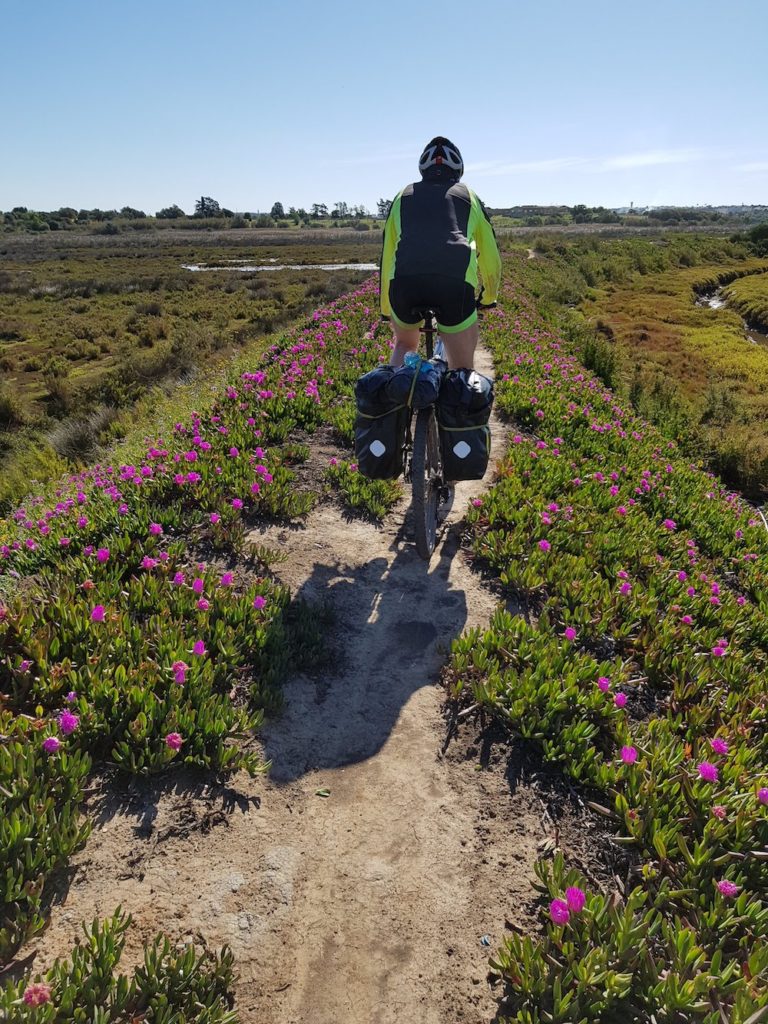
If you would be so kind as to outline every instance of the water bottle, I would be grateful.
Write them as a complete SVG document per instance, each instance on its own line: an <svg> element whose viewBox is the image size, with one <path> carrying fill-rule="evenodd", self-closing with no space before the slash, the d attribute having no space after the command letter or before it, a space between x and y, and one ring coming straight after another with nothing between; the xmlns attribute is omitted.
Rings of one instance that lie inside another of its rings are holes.
<svg viewBox="0 0 768 1024"><path fill-rule="evenodd" d="M404 366L405 366L411 369L419 368L419 372L422 373L428 372L430 365L428 361L422 359L422 357L416 352L408 352L404 358Z"/></svg>

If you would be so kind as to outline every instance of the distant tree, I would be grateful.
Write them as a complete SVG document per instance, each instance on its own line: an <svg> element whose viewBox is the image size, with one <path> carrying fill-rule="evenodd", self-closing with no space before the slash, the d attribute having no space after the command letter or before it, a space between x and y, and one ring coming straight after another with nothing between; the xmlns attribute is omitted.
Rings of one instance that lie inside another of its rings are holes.
<svg viewBox="0 0 768 1024"><path fill-rule="evenodd" d="M392 205L391 200L380 198L377 203L378 216L382 219L386 219L388 217L391 206Z"/></svg>
<svg viewBox="0 0 768 1024"><path fill-rule="evenodd" d="M211 198L203 196L195 204L195 210L194 217L199 218L221 216L221 208L218 202Z"/></svg>
<svg viewBox="0 0 768 1024"><path fill-rule="evenodd" d="M231 218L235 216L233 211L223 207L220 211L221 216Z"/></svg>
<svg viewBox="0 0 768 1024"><path fill-rule="evenodd" d="M62 207L56 213L57 220L67 223L71 223L78 219L78 212L74 208Z"/></svg>
<svg viewBox="0 0 768 1024"><path fill-rule="evenodd" d="M349 208L347 202L336 202L334 206L331 216L335 218L341 218L349 216Z"/></svg>
<svg viewBox="0 0 768 1024"><path fill-rule="evenodd" d="M125 205L120 211L120 216L129 219L138 219L145 218L146 216L145 212Z"/></svg>
<svg viewBox="0 0 768 1024"><path fill-rule="evenodd" d="M177 219L186 216L185 212L177 205L175 204L171 206L160 210L154 215L159 219Z"/></svg>
<svg viewBox="0 0 768 1024"><path fill-rule="evenodd" d="M311 208L311 214L312 218L317 219L328 217L328 208L326 204L320 204L314 203Z"/></svg>
<svg viewBox="0 0 768 1024"><path fill-rule="evenodd" d="M270 212L270 216L276 219L280 219L285 217L285 214L282 202L275 202L272 207Z"/></svg>

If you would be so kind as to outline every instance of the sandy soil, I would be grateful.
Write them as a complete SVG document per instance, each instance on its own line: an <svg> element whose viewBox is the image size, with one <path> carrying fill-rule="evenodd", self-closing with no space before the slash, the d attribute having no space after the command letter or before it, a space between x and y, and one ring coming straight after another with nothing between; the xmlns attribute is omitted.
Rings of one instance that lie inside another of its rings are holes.
<svg viewBox="0 0 768 1024"><path fill-rule="evenodd" d="M37 941L36 970L68 951L83 920L112 913L118 903L134 917L125 957L127 967L140 955L141 943L162 928L176 940L233 948L239 973L235 1002L243 1024L362 1024L491 1022L499 1006L487 979L489 958L509 926L531 926L534 903L532 864L543 848L571 835L575 858L586 835L577 798L553 811L542 774L516 752L463 724L445 752L444 691L437 684L453 638L469 627L486 624L498 599L471 569L460 545L461 517L470 495L481 492L483 484L463 484L431 564L419 560L408 534L405 505L394 510L383 528L345 519L334 504L321 505L302 529L268 528L253 536L288 555L274 570L298 596L330 605L332 664L322 674L292 678L285 688L285 709L259 735L272 772L255 780L240 775L224 787L187 772L151 783L112 784L91 801L95 832L61 884L49 931ZM494 423L494 452L502 452L504 427Z"/></svg>

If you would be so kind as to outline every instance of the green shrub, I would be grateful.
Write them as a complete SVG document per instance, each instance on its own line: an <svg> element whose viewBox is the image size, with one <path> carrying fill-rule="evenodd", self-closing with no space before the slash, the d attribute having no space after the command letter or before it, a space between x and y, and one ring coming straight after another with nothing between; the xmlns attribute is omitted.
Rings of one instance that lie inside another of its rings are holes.
<svg viewBox="0 0 768 1024"><path fill-rule="evenodd" d="M17 392L11 389L10 385L0 381L0 428L7 429L22 426L26 420L26 414L23 403Z"/></svg>
<svg viewBox="0 0 768 1024"><path fill-rule="evenodd" d="M6 1024L28 1024L32 1021L48 1024L76 1024L87 1021L109 1024L144 1021L171 1024L236 1024L237 1016L232 1010L233 956L226 946L217 954L206 952L200 954L190 945L179 951L172 948L166 937L158 934L145 950L144 960L131 977L117 973L131 919L118 908L111 919L84 927L84 939L74 948L69 961L58 960L45 975L28 976L16 983L10 982L0 994L0 1011Z"/></svg>

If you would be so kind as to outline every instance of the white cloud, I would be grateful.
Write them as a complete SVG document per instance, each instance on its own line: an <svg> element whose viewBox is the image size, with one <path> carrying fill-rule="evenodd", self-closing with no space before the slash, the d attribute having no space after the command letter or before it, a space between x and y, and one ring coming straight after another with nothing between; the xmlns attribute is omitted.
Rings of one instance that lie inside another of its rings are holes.
<svg viewBox="0 0 768 1024"><path fill-rule="evenodd" d="M468 164L466 173L478 176L495 176L519 173L540 173L555 172L573 167L586 165L590 162L586 158L576 157L560 157L547 159L519 162L490 161Z"/></svg>
<svg viewBox="0 0 768 1024"><path fill-rule="evenodd" d="M707 158L703 151L694 149L671 149L669 150L655 150L606 158L600 161L599 169L604 170L630 169L638 167L688 163L700 161Z"/></svg>

